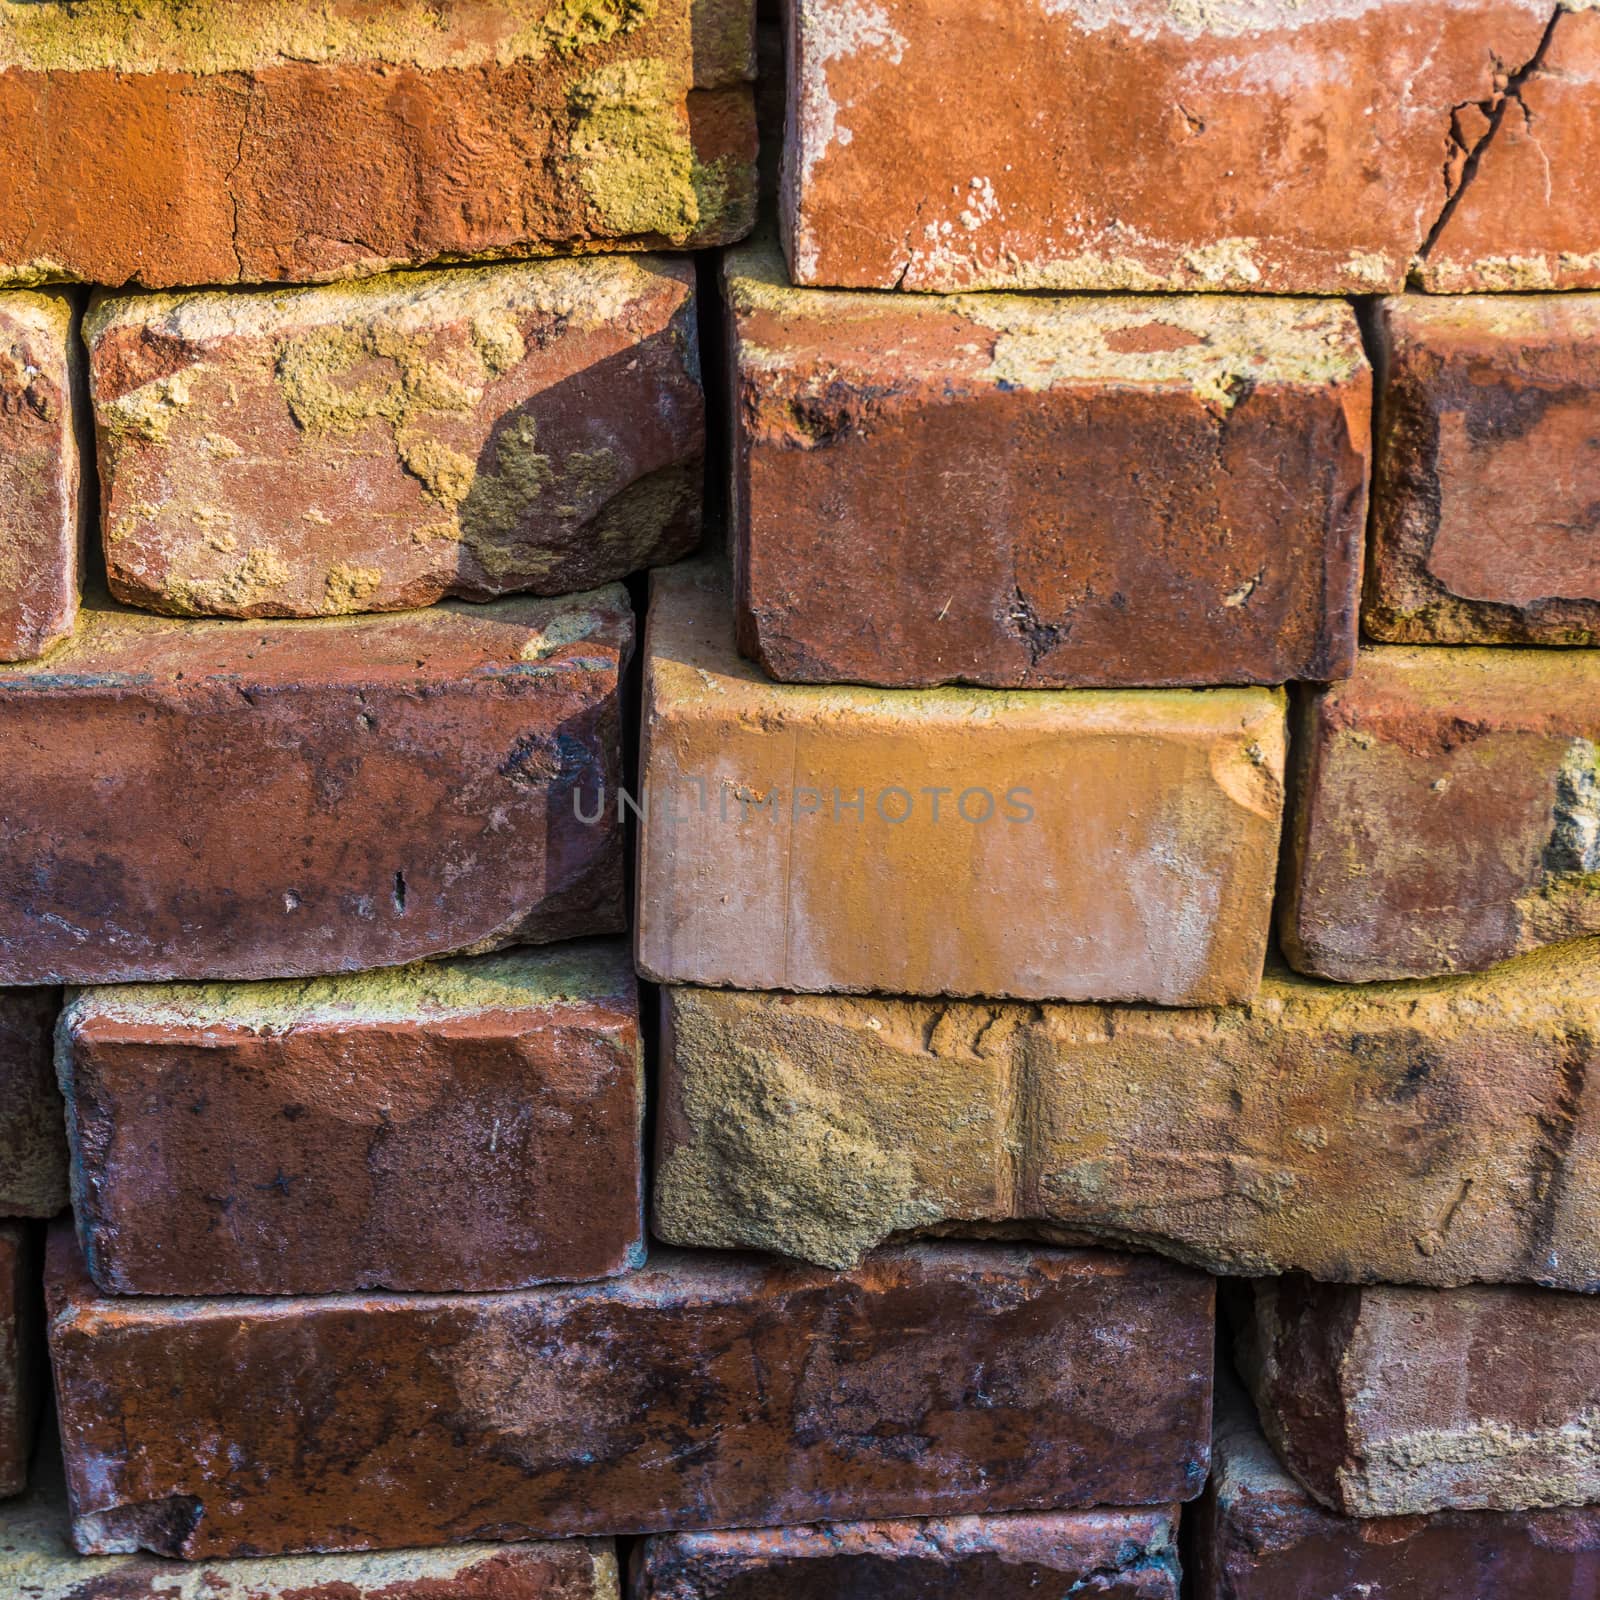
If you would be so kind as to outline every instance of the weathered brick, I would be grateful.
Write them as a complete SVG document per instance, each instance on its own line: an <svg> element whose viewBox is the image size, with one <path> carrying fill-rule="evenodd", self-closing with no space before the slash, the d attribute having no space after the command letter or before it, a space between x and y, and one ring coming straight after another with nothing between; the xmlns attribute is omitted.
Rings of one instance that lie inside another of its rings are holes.
<svg viewBox="0 0 1600 1600"><path fill-rule="evenodd" d="M1346 1516L1412 1516L1443 1509L1516 1510L1600 1502L1600 1443L1594 1422L1600 1403L1600 1299L1542 1289L1484 1286L1446 1290L1318 1285L1292 1278L1252 1283L1238 1317L1240 1365L1256 1399L1265 1431L1288 1470L1319 1502Z"/></svg>
<svg viewBox="0 0 1600 1600"><path fill-rule="evenodd" d="M354 284L262 293L217 292L104 299L88 315L109 582L119 599L171 614L302 616L420 607L452 594L479 600L525 588L545 595L585 590L686 553L698 539L704 428L691 261L614 257L397 275Z"/></svg>
<svg viewBox="0 0 1600 1600"><path fill-rule="evenodd" d="M0 295L0 661L26 660L42 655L71 631L78 604L80 553L83 540L80 511L79 455L73 417L76 382L72 304L60 293L9 292Z"/></svg>
<svg viewBox="0 0 1600 1600"><path fill-rule="evenodd" d="M45 1386L40 1275L41 1262L38 1226L15 1222L0 1222L0 1497L18 1493L26 1486Z"/></svg>
<svg viewBox="0 0 1600 1600"><path fill-rule="evenodd" d="M1600 1168L1593 1101L1573 1086L1600 1067L1600 948L1576 946L1523 959L1486 976L1345 989L1271 972L1251 1006L1209 1011L932 1002L671 988L664 996L654 1213L657 1234L678 1245L767 1249L832 1266L848 1266L875 1243L912 1229L1013 1225L1035 1236L1151 1247L1217 1272L1255 1276L1298 1270L1333 1281L1397 1281L1438 1286L1521 1281L1600 1291Z"/></svg>
<svg viewBox="0 0 1600 1600"><path fill-rule="evenodd" d="M145 1554L79 1557L70 1544L70 1520L58 1460L51 1460L48 1479L22 1499L0 1507L0 1590L12 1600L621 1600L617 1556L611 1540L511 1544L475 1543L440 1549L372 1554L301 1555L213 1562L184 1567Z"/></svg>
<svg viewBox="0 0 1600 1600"><path fill-rule="evenodd" d="M1207 1472L1213 1281L1154 1257L997 1247L915 1246L884 1252L852 1275L786 1268L746 1256L661 1254L639 1271L606 1282L495 1295L192 1301L97 1298L68 1229L51 1241L52 1344L78 1547L90 1553L141 1547L185 1557L510 1538L1165 1502L1197 1494Z"/></svg>
<svg viewBox="0 0 1600 1600"><path fill-rule="evenodd" d="M1587 0L1070 0L1025 5L982 0L791 0L790 110L784 193L787 246L798 283L944 291L1007 287L1103 290L1229 289L1328 294L1398 290L1414 267L1433 288L1590 287L1600 284L1592 206L1600 84L1594 61L1600 24Z"/></svg>
<svg viewBox="0 0 1600 1600"><path fill-rule="evenodd" d="M574 816L574 794L616 777L620 762L619 670L631 644L632 619L625 594L615 587L559 602L517 599L386 617L271 623L183 623L93 606L46 666L0 670L0 764L7 773L7 828L0 842L0 984L299 976L396 964L442 954L617 930L622 924L621 832L608 820L587 827Z"/></svg>
<svg viewBox="0 0 1600 1600"><path fill-rule="evenodd" d="M60 1009L60 993L49 989L0 989L0 1217L52 1217L68 1205L67 1154L62 1101L54 1072L51 1035Z"/></svg>
<svg viewBox="0 0 1600 1600"><path fill-rule="evenodd" d="M1089 1591L1112 1600L1178 1600L1180 1575L1172 1510L1108 1511L1103 1510L651 1536L634 1552L630 1600L838 1600L842 1596L890 1600L933 1600L980 1595L987 1600L1019 1600Z"/></svg>
<svg viewBox="0 0 1600 1600"><path fill-rule="evenodd" d="M642 1077L636 985L621 942L565 946L301 983L113 988L81 992L62 1019L60 1064L74 1146L75 1214L90 1271L102 1290L154 1295L310 1294L376 1287L410 1290L487 1290L608 1276L642 1260Z"/></svg>
<svg viewBox="0 0 1600 1600"><path fill-rule="evenodd" d="M1600 295L1433 298L1413 296L1386 301L1377 317L1385 368L1365 624L1374 638L1415 643L1600 645L1600 507L1592 490L1600 453Z"/></svg>
<svg viewBox="0 0 1600 1600"><path fill-rule="evenodd" d="M1347 983L1481 969L1521 952L1600 931L1600 657L1586 652L1382 647L1362 652L1354 678L1308 698L1301 708L1288 882L1281 923L1284 948L1297 969Z"/></svg>
<svg viewBox="0 0 1600 1600"><path fill-rule="evenodd" d="M1354 662L1371 425L1371 378L1353 311L1346 303L1215 296L1184 298L899 297L788 289L775 256L755 250L730 257L728 289L735 396L735 554L741 648L779 680L915 686L955 682L1001 687L1212 686L1342 678Z"/></svg>
<svg viewBox="0 0 1600 1600"><path fill-rule="evenodd" d="M637 926L640 970L657 981L768 988L1148 1000L1187 1005L1244 998L1261 979L1281 811L1285 728L1281 695L1255 688L1193 692L890 690L774 685L735 653L728 595L714 567L694 565L655 574L647 656L642 767L650 815L642 834Z"/></svg>
<svg viewBox="0 0 1600 1600"><path fill-rule="evenodd" d="M0 171L0 280L68 279L159 287L237 282L323 280L441 259L615 248L709 246L741 236L753 216L752 6L744 0L458 0L444 8L418 0L375 0L360 7L306 7L293 0L237 0L223 10L91 0L83 5L8 5L0 19L0 137L13 156Z"/></svg>
<svg viewBox="0 0 1600 1600"><path fill-rule="evenodd" d="M1195 1600L1327 1600L1334 1596L1365 1600L1509 1600L1518 1596L1592 1595L1600 1581L1600 1511L1593 1509L1501 1513L1440 1511L1421 1517L1360 1519L1337 1516L1319 1506L1282 1470L1261 1433L1247 1399L1219 1375L1212 1475L1205 1494L1188 1519L1188 1560L1195 1577Z"/></svg>

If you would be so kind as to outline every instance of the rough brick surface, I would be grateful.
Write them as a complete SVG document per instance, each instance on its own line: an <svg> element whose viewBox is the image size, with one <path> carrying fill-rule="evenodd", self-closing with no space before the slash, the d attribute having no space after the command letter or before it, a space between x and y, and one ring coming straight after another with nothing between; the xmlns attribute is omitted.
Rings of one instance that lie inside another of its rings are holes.
<svg viewBox="0 0 1600 1600"><path fill-rule="evenodd" d="M1285 950L1298 969L1350 983L1484 968L1519 952L1600 931L1600 657L1590 652L1384 647L1362 652L1355 678L1307 699L1297 740L1296 797L1282 932Z"/></svg>
<svg viewBox="0 0 1600 1600"><path fill-rule="evenodd" d="M1331 294L1398 290L1418 257L1420 273L1433 288L1586 287L1600 282L1592 208L1600 19L1580 0L1392 0L1071 0L1010 4L992 0L792 0L789 134L784 189L787 247L799 283L944 291L1003 287L1108 290L1224 289Z"/></svg>
<svg viewBox="0 0 1600 1600"><path fill-rule="evenodd" d="M769 1249L825 1265L848 1266L877 1242L910 1229L1018 1226L1034 1236L1119 1242L1156 1249L1223 1273L1261 1275L1297 1270L1335 1281L1384 1280L1443 1286L1482 1280L1600 1290L1600 1184L1594 1108L1579 1086L1600 1064L1600 949L1581 946L1523 959L1488 976L1348 989L1271 973L1250 1007L1216 1011L950 1003L672 988L664 996L654 1213L657 1233L678 1245Z"/></svg>
<svg viewBox="0 0 1600 1600"><path fill-rule="evenodd" d="M48 1479L19 1501L0 1507L0 1590L12 1600L621 1600L616 1554L610 1540L513 1544L475 1543L440 1549L372 1554L308 1555L206 1562L184 1568L142 1553L83 1558L71 1550L69 1517L58 1461L51 1459Z"/></svg>
<svg viewBox="0 0 1600 1600"><path fill-rule="evenodd" d="M639 1271L605 1283L495 1295L196 1301L96 1298L67 1229L52 1239L52 1345L79 1548L96 1553L141 1546L194 1559L235 1553L749 1525L1171 1501L1198 1493L1207 1469L1212 1351L1212 1280L1153 1258L1070 1251L924 1246L887 1251L851 1276L783 1268L751 1257L662 1255Z"/></svg>
<svg viewBox="0 0 1600 1600"><path fill-rule="evenodd" d="M45 1386L41 1317L39 1228L22 1223L0 1221L0 1497L18 1493L26 1486Z"/></svg>
<svg viewBox="0 0 1600 1600"><path fill-rule="evenodd" d="M1600 455L1600 295L1439 298L1413 296L1385 301L1378 322L1385 370L1365 624L1380 639L1416 643L1600 645L1600 506L1593 491Z"/></svg>
<svg viewBox="0 0 1600 1600"><path fill-rule="evenodd" d="M61 1001L58 991L47 989L0 989L0 1217L53 1217L68 1204L67 1155L62 1102L54 1070L51 1038Z"/></svg>
<svg viewBox="0 0 1600 1600"><path fill-rule="evenodd" d="M740 987L1151 1000L1190 1005L1246 997L1260 983L1282 803L1283 698L1260 689L1192 692L890 691L774 685L735 654L726 588L709 565L658 572L653 585L642 764L650 815L642 833L637 947L643 973L657 980Z"/></svg>
<svg viewBox="0 0 1600 1600"><path fill-rule="evenodd" d="M1179 1585L1175 1517L1170 1510L1052 1513L655 1536L644 1541L634 1554L630 1600L837 1600L843 1596L890 1600L967 1600L1033 1600L1087 1591L1110 1600L1177 1600Z"/></svg>
<svg viewBox="0 0 1600 1600"><path fill-rule="evenodd" d="M616 778L620 761L619 669L631 642L632 618L624 592L612 588L558 602L516 599L388 617L273 623L183 623L101 608L85 609L74 637L43 667L0 670L0 764L8 774L6 835L0 842L0 984L296 976L389 965L453 952L617 930L622 924L621 831L606 821L587 827L574 816L574 793Z"/></svg>
<svg viewBox="0 0 1600 1600"><path fill-rule="evenodd" d="M547 595L585 590L683 554L698 540L704 425L698 370L692 262L615 257L407 274L295 291L144 296L104 300L88 315L109 583L121 600L173 614L304 616L423 607L450 593L478 600L525 588Z"/></svg>
<svg viewBox="0 0 1600 1600"><path fill-rule="evenodd" d="M708 246L741 236L754 205L751 10L748 0L511 0L376 0L358 7L306 7L297 0L239 0L223 9L93 0L78 6L8 4L0 15L0 137L15 156L0 172L0 280L59 278L157 287L249 281L330 279L437 259L621 247Z"/></svg>
<svg viewBox="0 0 1600 1600"><path fill-rule="evenodd" d="M1371 376L1348 304L1230 297L1075 299L980 295L953 300L790 290L774 255L755 250L729 258L735 426L735 552L741 648L779 680L911 686L958 682L1000 687L1212 686L1342 678L1353 664L1370 446Z"/></svg>
<svg viewBox="0 0 1600 1600"><path fill-rule="evenodd" d="M1219 1377L1212 1477L1189 1527L1188 1557L1195 1577L1195 1600L1327 1600L1333 1596L1378 1600L1500 1600L1500 1596L1590 1596L1600 1584L1600 1511L1592 1509L1503 1513L1438 1511L1424 1517L1357 1519L1336 1516L1316 1504L1280 1467L1259 1429L1247 1398Z"/></svg>
<svg viewBox="0 0 1600 1600"><path fill-rule="evenodd" d="M1263 1427L1285 1465L1319 1502L1347 1516L1410 1516L1442 1509L1514 1510L1600 1502L1600 1447L1594 1421L1600 1402L1600 1299L1536 1289L1483 1286L1450 1290L1312 1285L1301 1279L1278 1279L1250 1285L1240 1314L1239 1361L1260 1409Z"/></svg>
<svg viewBox="0 0 1600 1600"><path fill-rule="evenodd" d="M13 292L0 294L0 662L37 658L71 630L78 603L80 547L80 465L73 418L75 378L69 344L74 337L72 308L64 294Z"/></svg>
<svg viewBox="0 0 1600 1600"><path fill-rule="evenodd" d="M561 946L305 983L114 988L83 991L67 1010L61 1033L61 1069L74 1145L75 1214L91 1274L106 1291L166 1295L320 1293L374 1287L408 1290L487 1290L611 1275L642 1259L642 1073L635 983L621 943Z"/></svg>

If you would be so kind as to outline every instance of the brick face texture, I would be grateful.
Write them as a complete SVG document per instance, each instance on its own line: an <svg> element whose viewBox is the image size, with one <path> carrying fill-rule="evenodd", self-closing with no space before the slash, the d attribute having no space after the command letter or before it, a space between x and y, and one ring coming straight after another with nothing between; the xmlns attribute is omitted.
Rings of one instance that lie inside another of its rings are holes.
<svg viewBox="0 0 1600 1600"><path fill-rule="evenodd" d="M58 991L46 989L0 989L0 1217L52 1217L67 1206L67 1158L62 1105L53 1065L51 1036L62 1002Z"/></svg>
<svg viewBox="0 0 1600 1600"><path fill-rule="evenodd" d="M165 612L241 616L302 616L423 606L451 594L480 600L523 588L549 594L580 591L684 554L698 540L704 423L699 383L692 262L614 257L403 275L301 291L144 296L103 301L88 317L109 580L119 599Z"/></svg>
<svg viewBox="0 0 1600 1600"><path fill-rule="evenodd" d="M1594 1218L1600 1203L1593 1104L1580 1085L1600 1061L1600 952L1579 947L1524 960L1484 977L1347 989L1271 973L1250 1007L1224 1011L1017 1005L673 989L664 994L654 1215L657 1232L677 1245L767 1249L838 1267L903 1229L1004 1225L1169 1252L1212 1270L1249 1276L1299 1269L1330 1280L1383 1279L1444 1287L1481 1279L1600 1289Z"/></svg>
<svg viewBox="0 0 1600 1600"><path fill-rule="evenodd" d="M1331 294L1397 291L1417 258L1422 279L1436 289L1594 287L1600 279L1591 209L1600 17L1581 4L1558 10L1556 0L1074 0L1051 4L997 0L793 0L784 199L787 251L799 283L948 291L1013 287L1099 290L1214 289Z"/></svg>
<svg viewBox="0 0 1600 1600"><path fill-rule="evenodd" d="M40 1409L44 1353L41 1330L39 1230L35 1227L15 1222L0 1223L0 1497L17 1493L26 1485Z"/></svg>
<svg viewBox="0 0 1600 1600"><path fill-rule="evenodd" d="M1297 968L1347 983L1481 969L1523 951L1600 931L1600 657L1592 652L1385 648L1364 652L1354 678L1307 700L1297 732L1299 778L1282 924L1285 948Z"/></svg>
<svg viewBox="0 0 1600 1600"><path fill-rule="evenodd" d="M1600 295L1390 299L1381 308L1379 330L1387 376L1384 382L1365 626L1375 638L1413 643L1600 645L1600 505L1593 492L1600 451Z"/></svg>
<svg viewBox="0 0 1600 1600"><path fill-rule="evenodd" d="M642 768L652 804L641 847L637 947L642 973L659 981L742 987L1153 1000L1181 1006L1248 997L1261 978L1283 799L1284 724L1281 695L1241 689L1187 693L900 691L774 685L735 655L726 589L703 567L656 575L647 648Z"/></svg>
<svg viewBox="0 0 1600 1600"><path fill-rule="evenodd" d="M1175 1517L1168 1511L1098 1511L764 1530L667 1535L647 1539L634 1556L632 1600L837 1600L841 1596L869 1596L878 1600L962 1600L977 1594L997 1600L1037 1600L1038 1596L1088 1591L1111 1600L1178 1600L1179 1586Z"/></svg>
<svg viewBox="0 0 1600 1600"><path fill-rule="evenodd" d="M741 648L782 681L1037 687L1251 684L1343 677L1354 663L1361 542L1366 518L1371 381L1353 311L1345 304L1226 297L1098 300L844 295L786 288L779 261L753 250L729 258L735 433L735 551Z"/></svg>
<svg viewBox="0 0 1600 1600"><path fill-rule="evenodd" d="M376 0L360 7L307 9L296 0L241 0L223 10L94 1L81 7L9 5L0 19L0 139L16 154L0 175L0 281L52 277L152 287L272 280L321 281L439 259L599 248L710 246L746 232L754 204L751 12L748 0L506 0ZM94 205L82 204L83 174L94 174Z"/></svg>
<svg viewBox="0 0 1600 1600"><path fill-rule="evenodd" d="M90 1554L139 1547L186 1557L528 1537L1121 1504L1161 1504L1198 1493L1207 1471L1213 1325L1211 1280L1153 1258L1000 1247L920 1246L886 1252L850 1276L780 1268L750 1257L670 1254L609 1283L490 1296L421 1296L198 1302L97 1299L66 1229L51 1240L52 1349L79 1547Z"/></svg>
<svg viewBox="0 0 1600 1600"><path fill-rule="evenodd" d="M0 661L26 660L43 654L71 630L78 603L81 498L79 453L74 430L73 408L78 382L68 345L74 336L72 307L59 293L0 292Z"/></svg>
<svg viewBox="0 0 1600 1600"><path fill-rule="evenodd" d="M183 1295L315 1293L364 1288L484 1290L616 1274L641 1257L643 1085L634 983L620 944L568 946L307 983L113 988L82 992L63 1020L61 1066L76 1154L76 1218L96 1282L112 1292Z"/></svg>
<svg viewBox="0 0 1600 1600"><path fill-rule="evenodd" d="M394 617L315 622L185 624L110 610L85 610L74 638L43 667L0 672L0 763L10 774L7 833L0 843L0 983L307 975L391 964L463 950L613 931L622 925L622 840L612 825L585 826L574 817L573 790L616 783L620 764L619 671L631 645L632 615L620 588L557 601L506 600Z"/></svg>

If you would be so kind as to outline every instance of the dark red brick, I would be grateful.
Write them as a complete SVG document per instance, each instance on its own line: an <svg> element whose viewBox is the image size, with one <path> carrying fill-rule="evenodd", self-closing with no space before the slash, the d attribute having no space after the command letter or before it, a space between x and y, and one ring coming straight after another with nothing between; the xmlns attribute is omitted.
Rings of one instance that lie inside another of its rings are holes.
<svg viewBox="0 0 1600 1600"><path fill-rule="evenodd" d="M52 1035L61 1004L60 992L52 989L0 989L0 1217L53 1217L68 1204L67 1157L63 1107L54 1067Z"/></svg>
<svg viewBox="0 0 1600 1600"><path fill-rule="evenodd" d="M18 1493L25 1487L46 1385L42 1329L40 1229L25 1223L5 1222L0 1223L0 1496Z"/></svg>
<svg viewBox="0 0 1600 1600"><path fill-rule="evenodd" d="M921 1245L885 1251L851 1274L789 1268L748 1256L660 1254L641 1270L607 1282L487 1296L352 1296L243 1302L99 1298L87 1278L70 1230L59 1228L51 1248L52 1346L78 1546L88 1553L143 1548L191 1559L255 1553L872 1518L1167 1502L1199 1493L1209 1454L1213 1281L1153 1257L1000 1246Z"/></svg>

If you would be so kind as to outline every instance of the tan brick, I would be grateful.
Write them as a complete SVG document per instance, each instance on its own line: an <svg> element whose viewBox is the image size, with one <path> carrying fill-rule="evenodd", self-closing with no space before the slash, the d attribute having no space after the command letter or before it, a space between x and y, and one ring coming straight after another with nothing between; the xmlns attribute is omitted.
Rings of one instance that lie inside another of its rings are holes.
<svg viewBox="0 0 1600 1600"><path fill-rule="evenodd" d="M654 1221L657 1233L677 1245L766 1249L837 1267L902 1231L961 1227L1154 1248L1217 1272L1250 1275L1303 1271L1324 1279L1454 1285L1485 1279L1600 1290L1600 1128L1583 1079L1600 1065L1600 949L1578 947L1528 957L1490 975L1348 989L1271 972L1251 1006L1204 1011L915 1001L672 988L664 994Z"/></svg>
<svg viewBox="0 0 1600 1600"><path fill-rule="evenodd" d="M68 1205L67 1158L63 1106L52 1059L52 1034L61 1004L59 992L49 989L0 989L0 1217L51 1218Z"/></svg>
<svg viewBox="0 0 1600 1600"><path fill-rule="evenodd" d="M714 568L697 565L655 575L647 656L642 770L650 816L642 831L637 947L642 971L655 980L741 987L1209 1003L1247 997L1260 983L1280 823L1285 732L1282 696L1265 691L895 691L774 685L735 654L728 594Z"/></svg>
<svg viewBox="0 0 1600 1600"><path fill-rule="evenodd" d="M1315 1285L1301 1279L1279 1279L1250 1285L1239 1313L1239 1362L1259 1408L1264 1429L1284 1464L1317 1501L1342 1515L1411 1517L1446 1509L1514 1511L1600 1502L1600 1445L1595 1420L1600 1407L1600 1297L1488 1285L1450 1290Z"/></svg>
<svg viewBox="0 0 1600 1600"><path fill-rule="evenodd" d="M886 296L788 289L774 253L754 248L728 257L735 430L734 540L741 648L781 681L912 686L957 682L997 687L1215 686L1342 678L1353 665L1370 446L1371 379L1354 313L1346 303L1237 297Z"/></svg>
<svg viewBox="0 0 1600 1600"><path fill-rule="evenodd" d="M579 792L616 781L621 765L620 676L633 642L628 596L615 586L559 601L518 598L387 616L303 621L182 623L98 605L84 609L73 637L44 666L0 669L0 766L7 774L7 824L0 845L0 984L310 976L621 929L623 925L621 831L612 818L587 825L573 814Z"/></svg>
<svg viewBox="0 0 1600 1600"><path fill-rule="evenodd" d="M61 1021L59 1062L74 1147L75 1216L92 1276L106 1291L162 1295L323 1293L377 1287L405 1290L489 1290L613 1275L642 1260L642 1074L635 981L622 943L581 943L308 982L114 987L79 992Z"/></svg>
<svg viewBox="0 0 1600 1600"><path fill-rule="evenodd" d="M129 6L122 0L89 0L73 6L9 4L0 13L0 141L13 154L0 170L0 282L64 279L158 287L239 282L327 280L438 260L598 249L710 246L748 230L754 207L753 9L748 0L459 0L371 0L360 6L306 6L298 0L233 0L226 6Z"/></svg>
<svg viewBox="0 0 1600 1600"><path fill-rule="evenodd" d="M611 257L398 275L353 284L266 293L217 292L104 299L88 315L108 577L118 598L163 612L245 617L300 616L415 608L452 594L479 600L522 589L548 595L586 590L684 554L698 541L704 426L696 344L693 263L653 257Z"/></svg>
<svg viewBox="0 0 1600 1600"><path fill-rule="evenodd" d="M42 1319L40 1228L20 1222L0 1222L0 1497L18 1493L26 1486L38 1423L47 1387Z"/></svg>
<svg viewBox="0 0 1600 1600"><path fill-rule="evenodd" d="M1038 1596L1091 1592L1108 1600L1177 1600L1180 1582L1176 1520L1171 1510L1071 1512L662 1535L645 1540L634 1557L631 1600L831 1600L890 1597L920 1600L1038 1600Z"/></svg>
<svg viewBox="0 0 1600 1600"><path fill-rule="evenodd" d="M1285 951L1299 970L1351 983L1481 969L1521 952L1600 931L1600 656L1586 652L1381 647L1362 652L1354 678L1309 698L1301 709L1288 882L1281 927Z"/></svg>
<svg viewBox="0 0 1600 1600"><path fill-rule="evenodd" d="M660 1254L639 1271L601 1283L479 1295L185 1301L95 1296L68 1229L58 1228L50 1248L51 1338L77 1545L87 1553L145 1548L194 1560L237 1554L680 1529L1171 1502L1198 1494L1207 1472L1214 1325L1212 1280L1150 1256L941 1244L884 1251L852 1275L786 1268L748 1256Z"/></svg>
<svg viewBox="0 0 1600 1600"><path fill-rule="evenodd" d="M72 306L63 294L13 292L0 294L0 662L40 657L71 631L78 604L82 544L80 466L73 411L78 392Z"/></svg>
<svg viewBox="0 0 1600 1600"><path fill-rule="evenodd" d="M1593 488L1600 462L1600 295L1405 297L1383 302L1378 319L1384 373L1365 628L1376 639L1415 643L1600 645L1600 505Z"/></svg>
<svg viewBox="0 0 1600 1600"><path fill-rule="evenodd" d="M1600 283L1591 195L1596 178L1600 21L1586 0L1068 0L1007 4L981 0L791 0L790 138L785 176L786 241L798 283L864 288L1129 290L1216 289L1325 294L1395 292L1415 266L1432 288L1593 287Z"/></svg>

